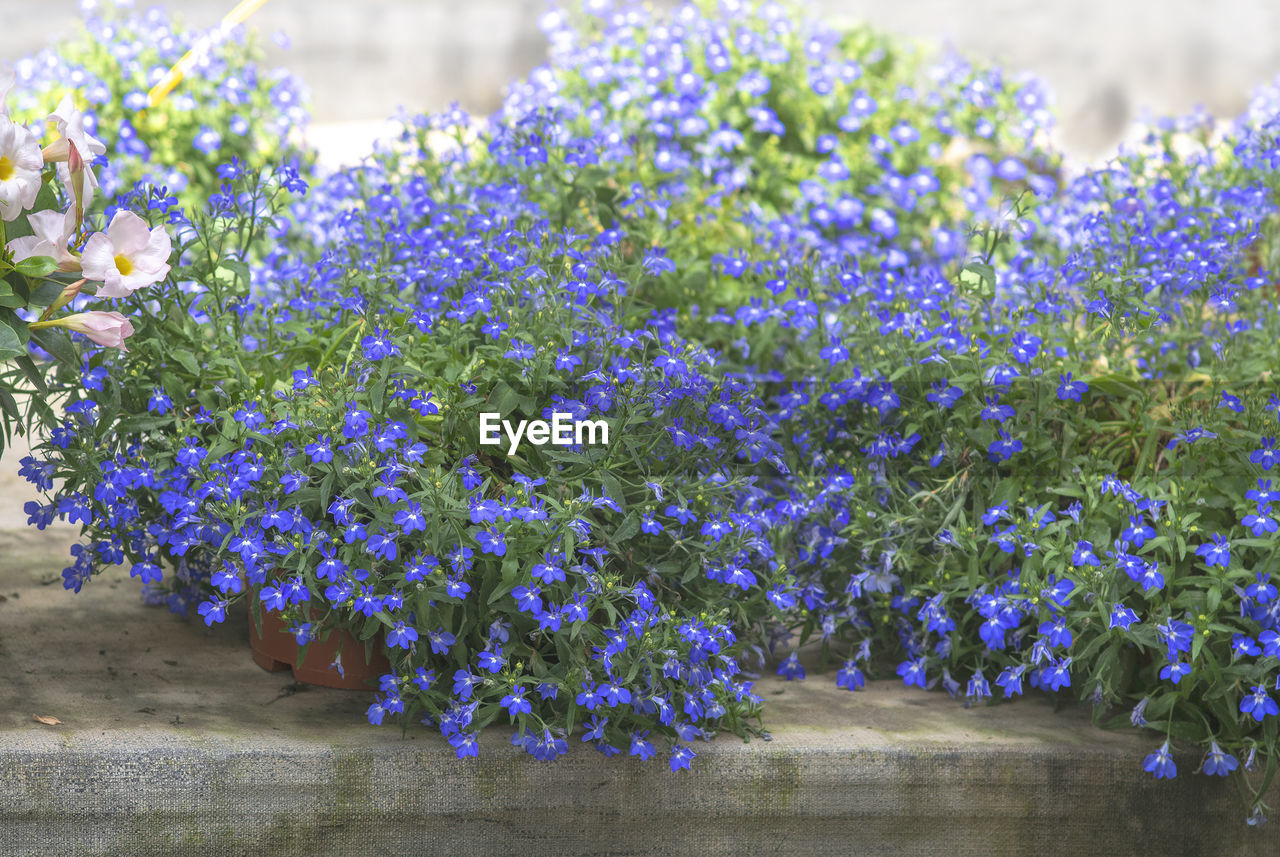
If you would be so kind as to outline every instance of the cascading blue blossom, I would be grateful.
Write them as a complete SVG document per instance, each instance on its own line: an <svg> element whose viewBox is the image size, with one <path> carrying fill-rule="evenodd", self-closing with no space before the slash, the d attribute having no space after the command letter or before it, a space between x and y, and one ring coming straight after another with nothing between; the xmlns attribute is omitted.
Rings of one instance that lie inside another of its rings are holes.
<svg viewBox="0 0 1280 857"><path fill-rule="evenodd" d="M1142 766L1157 778L1177 776L1176 747L1204 747L1206 775L1224 775L1258 754L1273 761L1280 613L1272 568L1278 399L1269 376L1280 331L1273 281L1280 87L1265 90L1222 140L1194 120L1152 127L1149 138L1102 169L1069 174L1045 142L1046 98L1039 85L947 57L932 75L865 30L844 37L771 4L684 5L665 23L636 7L548 15L550 64L516 85L488 123L454 111L407 120L404 133L359 167L305 179L290 166L263 177L227 162L207 208L176 213L196 242L170 284L182 321L135 306L138 350L75 366L76 393L23 472L50 497L28 511L38 526L60 517L84 523L89 539L63 577L78 590L101 564L127 558L149 595L216 625L250 588L304 641L336 624L385 643L393 664L367 714L371 722L416 718L439 729L461 758L479 754L479 729L498 718L516 728L512 743L542 761L563 755L572 732L605 754L654 758L663 739L672 771L698 764L689 742L726 728L743 734L760 707L749 682L767 651L785 678L801 680L815 667L794 642L836 657L835 683L852 691L883 675L975 701L1067 691L1165 737ZM538 418L610 419L618 437L607 447L537 445L510 456L476 438L481 410ZM267 233L245 253L205 252L218 235ZM155 219L176 217L172 206L142 192L127 200Z"/></svg>

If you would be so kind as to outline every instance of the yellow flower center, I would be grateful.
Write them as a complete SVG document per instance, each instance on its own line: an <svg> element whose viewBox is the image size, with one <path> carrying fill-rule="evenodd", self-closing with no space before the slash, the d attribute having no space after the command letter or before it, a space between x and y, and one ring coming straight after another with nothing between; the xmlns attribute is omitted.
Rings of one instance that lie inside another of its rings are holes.
<svg viewBox="0 0 1280 857"><path fill-rule="evenodd" d="M133 264L123 253L115 256L113 260L118 272L122 276L127 276L131 274L134 268Z"/></svg>
<svg viewBox="0 0 1280 857"><path fill-rule="evenodd" d="M0 181L6 181L12 178L15 172L14 166L12 162L8 157L0 156Z"/></svg>

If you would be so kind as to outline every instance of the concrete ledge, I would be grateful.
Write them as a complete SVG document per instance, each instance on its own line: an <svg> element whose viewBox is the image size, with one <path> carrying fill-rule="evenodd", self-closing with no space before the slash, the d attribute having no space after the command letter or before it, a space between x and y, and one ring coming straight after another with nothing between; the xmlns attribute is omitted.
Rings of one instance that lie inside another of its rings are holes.
<svg viewBox="0 0 1280 857"><path fill-rule="evenodd" d="M660 760L605 759L581 744L555 764L538 763L506 744L507 728L486 733L480 760L456 761L450 747L427 729L363 726L363 693L299 688L251 663L244 618L212 631L140 604L129 580L95 579L79 596L62 591L59 578L68 535L0 532L0 655L6 667L0 699L0 851L12 855L384 855L595 854L994 855L1057 854L1265 855L1280 850L1280 822L1250 829L1232 785L1194 774L1199 758L1181 758L1179 779L1157 783L1141 771L1141 757L1158 743L1153 736L1096 730L1081 710L1055 712L1041 699L965 709L942 694L903 690L897 682L878 682L856 695L836 689L827 676L791 683L763 680L772 742L722 739L700 746L692 774L671 775ZM56 716L63 725L45 726L31 717Z"/></svg>

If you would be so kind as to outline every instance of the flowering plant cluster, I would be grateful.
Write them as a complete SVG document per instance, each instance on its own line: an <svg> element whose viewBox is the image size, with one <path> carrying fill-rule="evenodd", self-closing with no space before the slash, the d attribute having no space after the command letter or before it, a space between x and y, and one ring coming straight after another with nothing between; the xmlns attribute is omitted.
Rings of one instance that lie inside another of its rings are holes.
<svg viewBox="0 0 1280 857"><path fill-rule="evenodd" d="M184 205L200 206L218 186L217 166L236 157L255 168L303 154L298 139L307 119L305 89L300 80L283 69L265 68L263 52L253 35L242 27L215 26L205 31L186 28L158 7L135 9L132 0L81 0L82 19L76 32L15 64L19 87L14 113L21 118L41 118L71 93L83 102L85 130L101 139L112 153L99 164L100 182L109 196L129 190L139 180L170 189ZM167 73L190 51L196 60L170 95L162 90Z"/></svg>
<svg viewBox="0 0 1280 857"><path fill-rule="evenodd" d="M692 3L665 18L592 0L581 15L551 14L552 57L482 126L458 110L410 121L401 137L361 166L307 183L293 170L221 165L219 192L186 214L176 270L146 303L131 298L137 347L60 367L67 414L26 466L50 497L29 510L37 526L60 516L81 523L89 539L63 577L77 590L102 566L126 560L150 597L216 625L251 593L303 645L344 628L390 657L368 719L416 719L436 727L466 757L485 723L511 723L514 742L539 759L556 759L578 735L605 753L651 757L663 741L673 770L690 766L693 740L723 730L752 735L761 705L749 682L768 652L789 679L814 665L788 646L809 644L850 691L881 674L978 702L1036 691L1083 697L1102 721L1156 729L1162 742L1141 764L1161 778L1196 760L1206 775L1237 773L1253 788L1252 821L1280 761L1280 600L1275 589L1280 403L1271 375L1280 328L1274 281L1280 87L1263 91L1237 125L1213 135L1200 118L1154 126L1148 139L1104 168L1066 176L1045 137L1044 97L1037 85L949 59L928 76L868 34L839 35L771 3ZM606 419L613 430L606 445L487 447L479 442L481 412L510 418ZM172 204L160 193L130 195L156 224Z"/></svg>
<svg viewBox="0 0 1280 857"><path fill-rule="evenodd" d="M12 72L0 69L0 359L6 367L0 371L0 450L15 426L23 429L37 414L46 424L55 417L46 399L48 356L78 364L80 358L67 333L81 334L96 345L122 349L132 329L129 321L117 311L90 310L59 314L63 308L81 309L96 298L123 298L166 277L171 240L163 225L151 228L133 212L118 209L103 231L92 230L93 216L86 217L100 193L92 161L107 148L84 129L84 117L67 96L46 119L54 135L42 148L40 136L8 114L8 96L14 82ZM25 408L17 401L19 396L26 398Z"/></svg>

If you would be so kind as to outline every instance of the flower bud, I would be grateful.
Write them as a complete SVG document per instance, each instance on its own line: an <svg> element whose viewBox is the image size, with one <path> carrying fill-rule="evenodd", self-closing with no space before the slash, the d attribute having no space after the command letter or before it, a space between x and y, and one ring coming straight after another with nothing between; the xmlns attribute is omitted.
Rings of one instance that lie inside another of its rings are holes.
<svg viewBox="0 0 1280 857"><path fill-rule="evenodd" d="M83 334L99 345L127 350L123 341L134 333L134 329L130 321L118 312L91 311L65 316L61 318L35 322L30 325L31 330L47 327L61 327Z"/></svg>

